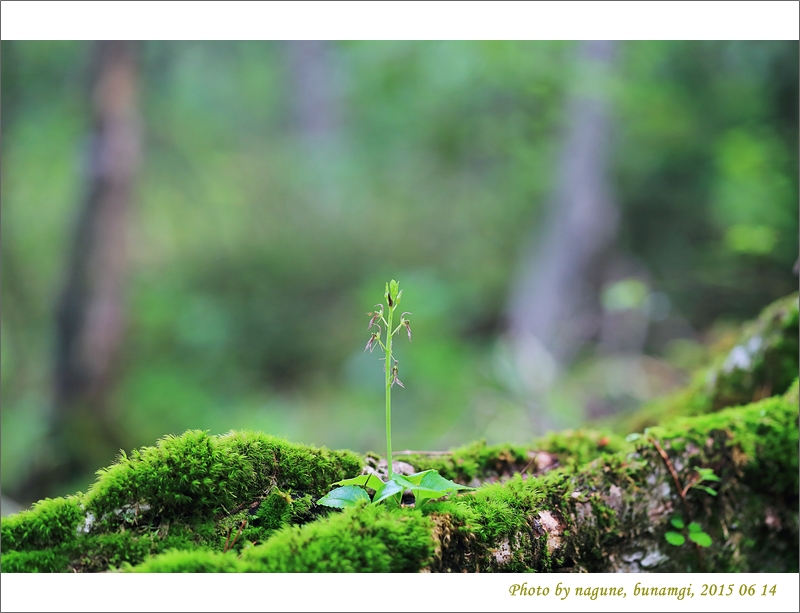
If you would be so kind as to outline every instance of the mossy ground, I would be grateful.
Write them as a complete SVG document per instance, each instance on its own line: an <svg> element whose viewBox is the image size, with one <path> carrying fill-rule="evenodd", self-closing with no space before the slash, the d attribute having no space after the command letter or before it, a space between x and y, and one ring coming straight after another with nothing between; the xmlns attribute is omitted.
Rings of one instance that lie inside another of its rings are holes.
<svg viewBox="0 0 800 613"><path fill-rule="evenodd" d="M98 478L86 494L40 501L29 510L2 519L3 572L52 571L97 571L140 563L149 555L170 550L240 551L247 544L260 543L286 524L303 524L329 512L312 504L326 492L331 482L359 474L363 459L355 453L300 446L257 432L235 432L215 437L201 431L189 431L178 437L167 436L155 445L121 455L112 467L98 471Z"/></svg>
<svg viewBox="0 0 800 613"><path fill-rule="evenodd" d="M624 427L556 433L529 446L474 443L445 454L401 456L417 470L437 469L444 477L480 487L476 492L426 504L422 509L364 505L341 512L314 504L335 481L357 475L371 459L352 452L311 448L252 431L216 436L198 430L164 438L155 445L121 455L115 464L98 472L98 479L85 494L38 502L32 509L2 519L2 572L91 572L120 569L148 572L342 572L621 570L797 571L798 486L797 295L771 305L735 347L750 345L752 374L729 364L732 353L681 394L652 405L637 418L652 428L627 441ZM705 551L666 544L663 535L674 515L700 523L716 545ZM716 496L690 488L682 505L668 466L655 447L657 442L684 483L689 483L695 468L712 468L720 478Z"/></svg>

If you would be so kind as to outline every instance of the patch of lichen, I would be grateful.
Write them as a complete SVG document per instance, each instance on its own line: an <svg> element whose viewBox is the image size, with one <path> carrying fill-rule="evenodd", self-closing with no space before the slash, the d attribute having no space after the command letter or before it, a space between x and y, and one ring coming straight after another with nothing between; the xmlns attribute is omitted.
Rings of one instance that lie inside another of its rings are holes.
<svg viewBox="0 0 800 613"><path fill-rule="evenodd" d="M797 377L799 362L798 293L796 293L776 301L764 309L757 319L744 325L738 337L720 343L713 351L714 355L709 366L703 367L694 373L690 383L682 390L650 402L633 413L610 419L607 423L617 432L636 432L658 424L673 417L699 415L729 407L745 405L766 397L783 394Z"/></svg>
<svg viewBox="0 0 800 613"><path fill-rule="evenodd" d="M301 526L287 526L278 531L265 543L244 549L237 561L229 555L210 551L185 553L171 552L152 557L142 564L130 569L139 572L201 572L205 571L272 572L415 572L425 567L433 551L432 532L434 524L427 518L415 510L362 505L330 516L324 520Z"/></svg>
<svg viewBox="0 0 800 613"><path fill-rule="evenodd" d="M182 435L165 437L152 447L145 447L128 455L123 453L115 464L98 472L98 478L87 494L38 502L31 510L2 518L3 570L36 571L99 571L125 564L137 565L148 556L171 549L220 551L230 549L240 552L246 545L265 541L284 525L306 523L329 510L316 508L312 502L325 493L331 482L358 474L363 458L349 451L334 451L292 444L266 434L243 431L215 437L200 431L189 431Z"/></svg>

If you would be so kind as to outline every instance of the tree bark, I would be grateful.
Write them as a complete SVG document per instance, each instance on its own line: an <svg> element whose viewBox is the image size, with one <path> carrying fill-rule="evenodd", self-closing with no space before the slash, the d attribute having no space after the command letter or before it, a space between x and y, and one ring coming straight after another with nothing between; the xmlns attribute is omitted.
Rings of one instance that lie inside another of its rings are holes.
<svg viewBox="0 0 800 613"><path fill-rule="evenodd" d="M610 122L608 103L608 75L612 68L615 45L613 41L585 41L579 46L572 94L567 103L566 117L568 122L555 190L543 226L524 252L510 297L508 311L508 337L517 370L531 403L531 420L537 431L546 431L557 425L538 408L535 401L545 393L554 382L558 372L571 361L582 344L598 332L598 279L601 268L601 257L616 234L618 213L608 178Z"/></svg>
<svg viewBox="0 0 800 613"><path fill-rule="evenodd" d="M93 57L92 116L93 126L86 163L87 194L78 218L62 291L57 305L53 396L48 451L16 494L23 500L34 500L49 494L56 485L92 471L98 464L108 462L123 444L110 400L124 332L124 286L127 261L126 233L134 176L139 156L140 127L136 96L138 85L138 44L131 41L104 41L96 44Z"/></svg>
<svg viewBox="0 0 800 613"><path fill-rule="evenodd" d="M339 199L340 191L336 175L343 149L342 113L335 48L329 41L287 41L286 48L289 76L289 98L292 109L292 123L300 152L297 162L303 170L302 180L306 199L317 212L327 217L336 217L339 213Z"/></svg>

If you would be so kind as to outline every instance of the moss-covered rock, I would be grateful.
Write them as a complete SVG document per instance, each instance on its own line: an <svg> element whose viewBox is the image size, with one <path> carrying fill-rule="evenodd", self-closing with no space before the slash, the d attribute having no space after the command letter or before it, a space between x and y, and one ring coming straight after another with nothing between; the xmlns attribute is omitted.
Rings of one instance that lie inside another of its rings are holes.
<svg viewBox="0 0 800 613"><path fill-rule="evenodd" d="M242 431L214 437L203 431L188 431L181 436L167 436L153 445L120 456L115 464L98 472L98 478L86 494L41 501L28 510L2 519L2 571L101 571L127 564L137 565L149 555L170 550L240 551L245 544L262 542L286 523L300 525L328 512L325 508L314 507L312 502L327 492L330 483L359 473L364 459L355 453L298 445L261 433Z"/></svg>
<svg viewBox="0 0 800 613"><path fill-rule="evenodd" d="M315 504L333 482L379 468L379 457L297 445L259 432L234 432L218 437L198 430L164 438L152 446L121 455L113 465L98 472L98 479L85 494L38 502L32 509L2 519L2 572L92 572L119 569L147 572L332 572L495 571L753 571L798 572L798 448L797 295L770 306L758 321L746 328L745 336L685 391L646 408L637 419L617 422L617 431L587 429L553 434L528 446L475 443L444 453L415 453L400 457L413 470L436 469L447 478L480 487L475 491L416 508L363 505L340 512ZM664 536L679 518L685 526L692 522L710 539L711 546L669 544ZM701 482L703 470L720 480ZM625 437L635 423L639 433ZM749 351L746 361L737 347Z"/></svg>
<svg viewBox="0 0 800 613"><path fill-rule="evenodd" d="M721 343L715 350L711 363L695 372L689 385L676 393L654 400L632 414L612 418L607 425L618 432L639 431L679 415L698 415L715 411L728 407L744 405L770 396L784 394L798 375L800 349L799 344L800 332L798 327L800 299L796 293L776 301L764 309L757 319L744 325L738 337Z"/></svg>
<svg viewBox="0 0 800 613"><path fill-rule="evenodd" d="M799 335L798 293L773 303L763 311L757 320L745 326L736 343L712 368L707 375L710 401L714 411L725 407L741 405L769 396L783 394L797 377L800 350Z"/></svg>

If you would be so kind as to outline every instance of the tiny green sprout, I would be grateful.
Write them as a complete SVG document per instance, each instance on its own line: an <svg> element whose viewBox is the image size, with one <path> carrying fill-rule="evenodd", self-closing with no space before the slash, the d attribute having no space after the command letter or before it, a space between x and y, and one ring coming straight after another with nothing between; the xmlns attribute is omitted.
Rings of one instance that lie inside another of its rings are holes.
<svg viewBox="0 0 800 613"><path fill-rule="evenodd" d="M365 488L376 490L370 504L377 504L384 501L395 506L399 505L404 491L409 490L413 493L416 507L420 507L426 502L456 491L474 489L446 479L433 470L402 476L393 472L391 433L391 391L394 385L405 388L399 377L399 362L392 354L392 338L404 327L409 341L412 340L411 322L405 317L411 312L402 312L398 326L393 327L395 312L401 301L403 291L395 279L385 284L384 298L387 306L386 312L382 304L375 304L375 310L367 313L370 318L367 328L371 333L363 351L372 351L379 345L384 352L385 394L385 413L388 478L385 483L375 475L363 475L332 484L340 486L318 500L318 504L338 508L353 507L370 498Z"/></svg>
<svg viewBox="0 0 800 613"><path fill-rule="evenodd" d="M687 526L681 517L673 517L670 521L673 528L682 531L678 532L673 530L667 531L664 535L665 540L670 544L674 546L681 546L686 542L687 538L698 546L705 547L709 547L712 543L712 539L710 535L703 531L702 526L696 522L690 522Z"/></svg>
<svg viewBox="0 0 800 613"><path fill-rule="evenodd" d="M718 495L716 491L710 487L702 484L703 481L714 481L718 482L721 481L711 468L696 468L697 478L692 483L690 487L694 489L698 489L703 491L710 495L714 496Z"/></svg>

